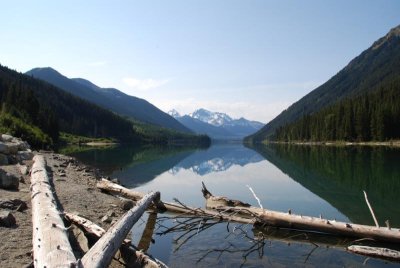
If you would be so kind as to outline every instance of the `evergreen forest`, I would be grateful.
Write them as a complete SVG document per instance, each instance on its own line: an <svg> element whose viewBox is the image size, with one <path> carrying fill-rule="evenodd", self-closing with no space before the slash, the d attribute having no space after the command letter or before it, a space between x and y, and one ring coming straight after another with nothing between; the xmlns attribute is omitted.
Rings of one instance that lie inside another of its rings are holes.
<svg viewBox="0 0 400 268"><path fill-rule="evenodd" d="M351 98L347 98L310 115L305 115L301 119L277 129L274 136L274 140L283 141L346 141L355 142L378 141L384 141L400 139L400 78L399 78L383 84L375 91Z"/></svg>
<svg viewBox="0 0 400 268"><path fill-rule="evenodd" d="M122 142L131 142L143 144L147 143L160 144L167 144L177 140L181 142L194 144L199 143L208 145L210 141L207 136L197 136L179 132L130 120L82 99L74 96L48 83L17 72L0 65L0 100L1 104L0 117L0 133L8 133L28 141L35 148L42 148L53 147L59 143L60 132L93 138L105 138Z"/></svg>

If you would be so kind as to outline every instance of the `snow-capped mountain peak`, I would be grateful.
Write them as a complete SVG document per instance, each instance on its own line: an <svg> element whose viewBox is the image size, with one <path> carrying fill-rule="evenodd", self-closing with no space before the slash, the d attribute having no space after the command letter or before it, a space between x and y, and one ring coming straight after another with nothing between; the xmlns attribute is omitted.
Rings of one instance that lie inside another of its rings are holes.
<svg viewBox="0 0 400 268"><path fill-rule="evenodd" d="M188 115L191 117L215 126L221 126L227 124L233 120L231 117L224 113L214 112L209 111L205 109L199 109Z"/></svg>
<svg viewBox="0 0 400 268"><path fill-rule="evenodd" d="M171 110L167 113L172 116L189 129L198 134L208 134L212 139L221 140L237 140L254 133L264 126L264 124L260 122L248 120L242 117L238 119L234 119L224 113L210 111L202 108L197 110L192 113L186 115L182 115L174 109Z"/></svg>
<svg viewBox="0 0 400 268"><path fill-rule="evenodd" d="M176 118L182 117L181 116L180 114L177 110L173 109L169 111L168 110L168 114L173 117Z"/></svg>

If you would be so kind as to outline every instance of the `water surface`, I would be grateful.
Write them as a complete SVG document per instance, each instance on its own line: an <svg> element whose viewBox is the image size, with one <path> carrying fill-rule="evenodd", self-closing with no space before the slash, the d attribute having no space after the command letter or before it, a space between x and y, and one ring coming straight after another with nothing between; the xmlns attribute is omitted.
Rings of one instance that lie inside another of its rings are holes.
<svg viewBox="0 0 400 268"><path fill-rule="evenodd" d="M400 211L398 207L400 186L399 150L380 147L375 148L367 147L282 146L274 145L259 147L252 149L236 144L218 144L204 150L189 148L135 148L126 146L101 150L86 151L75 156L87 163L99 167L109 176L119 179L124 186L145 192L155 190L160 191L163 200L171 202L175 198L189 206L196 207L204 207L204 200L201 193L201 182L204 182L213 194L226 196L247 202L255 206L260 206L248 187L254 190L263 207L274 210L283 211L290 209L293 213L313 216L321 215L326 218L365 224L373 224L362 191L366 190L381 224L388 218L392 226L400 227ZM172 215L164 214L152 215L146 214L133 228L133 241L155 256L173 267L207 266L218 267L263 267L268 266L291 267L320 267L322 263L328 267L361 267L364 262L367 267L398 266L398 264L370 258L365 262L366 257L350 254L344 251L343 247L352 241L323 236L313 237L314 243L300 241L310 239L303 234L276 230L272 228L262 234L251 226L232 223L199 222L193 219L174 219ZM164 233L167 229L177 226L185 220L187 229Z"/></svg>

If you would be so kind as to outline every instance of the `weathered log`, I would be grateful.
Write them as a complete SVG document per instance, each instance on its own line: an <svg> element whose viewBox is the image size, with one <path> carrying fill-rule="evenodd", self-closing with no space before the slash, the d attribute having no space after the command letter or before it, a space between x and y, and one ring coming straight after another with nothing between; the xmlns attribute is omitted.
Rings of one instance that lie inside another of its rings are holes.
<svg viewBox="0 0 400 268"><path fill-rule="evenodd" d="M131 245L130 240L125 239L122 244L120 250L122 252L117 253L114 257L119 261L127 265L125 267L150 268L166 268L166 265L160 261L136 249ZM85 231L85 233L89 234L96 239L98 239L103 236L106 232L104 229L89 220L74 214L70 213L65 213L65 217L71 222L78 226ZM126 257L129 256L129 259Z"/></svg>
<svg viewBox="0 0 400 268"><path fill-rule="evenodd" d="M330 220L313 217L291 214L293 213L287 213L279 212L253 207L227 206L221 206L214 208L219 211L229 211L237 213L244 216L254 216L257 220L255 225L264 225L271 226L316 232L320 232L339 235L362 238L370 238L379 241L399 243L400 241L400 229L395 228L387 229L389 228L378 227L342 222L338 222L335 220ZM213 195L209 191L208 199L210 199Z"/></svg>
<svg viewBox="0 0 400 268"><path fill-rule="evenodd" d="M220 212L213 210L197 208L193 208L182 205L183 204L172 203L160 201L156 205L170 212L189 215L194 215L213 218L217 220L232 221L248 224L253 224L256 220L243 217L239 217L235 216L235 213L228 213ZM120 195L126 198L131 199L135 201L140 199L143 195L143 193L128 189L120 185L116 184L104 179L102 179L98 184L97 182L97 187L102 190L110 193Z"/></svg>
<svg viewBox="0 0 400 268"><path fill-rule="evenodd" d="M212 195L206 187L203 181L202 184L202 190L203 195L206 200L206 207L211 209L214 208L221 206L227 206L232 207L230 206L236 207L234 206L246 207L250 207L250 204L242 202L243 201L228 199L227 197L217 196Z"/></svg>
<svg viewBox="0 0 400 268"><path fill-rule="evenodd" d="M347 250L355 253L370 256L385 258L399 261L400 259L400 252L398 251L386 248L376 247L354 245L347 247Z"/></svg>
<svg viewBox="0 0 400 268"><path fill-rule="evenodd" d="M152 202L160 198L160 192L151 193L147 194L137 203L135 207L130 210L122 217L112 226L110 228L83 257L82 260L84 267L107 267L111 261L113 257L119 248L132 227L140 218Z"/></svg>
<svg viewBox="0 0 400 268"><path fill-rule="evenodd" d="M57 206L50 181L46 169L46 163L43 155L35 155L31 173L31 193L32 211L33 233L33 244L34 266L37 267L73 267L77 263L69 242L67 232Z"/></svg>

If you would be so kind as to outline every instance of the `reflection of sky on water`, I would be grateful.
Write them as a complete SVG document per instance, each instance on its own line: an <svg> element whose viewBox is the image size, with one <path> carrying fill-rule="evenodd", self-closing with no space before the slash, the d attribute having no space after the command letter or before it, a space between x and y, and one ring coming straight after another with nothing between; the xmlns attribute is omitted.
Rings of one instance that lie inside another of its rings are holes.
<svg viewBox="0 0 400 268"><path fill-rule="evenodd" d="M159 175L153 180L134 189L146 192L152 190L160 190L162 193L162 199L171 201L174 197L188 205L195 206L204 206L204 200L201 191L201 182L204 181L208 188L213 194L218 195L227 196L233 199L238 199L256 206L259 206L252 194L246 186L247 185L252 187L265 208L282 211L286 211L291 208L294 213L317 216L321 214L329 218L334 218L342 220L348 219L325 201L308 190L293 180L273 165L267 161L263 160L245 165L232 165L227 169L212 172L212 169L207 169L207 173L198 173L197 169L189 168L185 168L175 169L175 172L167 171Z"/></svg>
<svg viewBox="0 0 400 268"><path fill-rule="evenodd" d="M182 169L188 169L202 176L211 173L225 171L235 165L244 166L250 163L255 163L264 160L264 158L256 152L241 145L233 145L230 144L226 145L221 145L213 146L206 150L195 152L184 159L168 171L173 174L177 173Z"/></svg>
<svg viewBox="0 0 400 268"><path fill-rule="evenodd" d="M322 215L327 218L348 221L347 217L323 199L327 193L318 189L336 190L338 201L342 196L342 192L322 183L323 179L331 181L321 175L311 177L314 173L306 166L302 166L283 158L281 154L271 155L261 152L269 161L258 153L241 145L215 145L206 150L198 150L182 149L171 151L164 149L149 149L142 151L138 150L124 154L118 153L119 148L104 154L104 160L123 156L124 164L113 172L111 176L120 179L125 186L144 192L152 190L161 191L161 198L166 201L171 201L176 198L188 205L195 207L204 207L204 201L201 191L201 184L203 180L212 193L248 202L254 206L259 206L246 184L252 187L265 208L284 212L290 209L297 214L316 216ZM221 223L195 236L181 248L178 240L183 232L155 235L160 230L156 228L152 237L156 242L150 246L149 252L172 267L230 267L238 267L245 261L245 267L320 267L322 263L324 267L360 267L365 258L334 247L316 247L312 244L281 241L279 238L267 237L262 259L255 251L244 261L241 249L248 248L250 242L239 235L231 235L227 230L227 223ZM136 245L141 241L148 213L132 228L132 239ZM368 265L374 267L397 266L370 258ZM168 218L162 223L167 227L172 227L177 221ZM225 251L221 256L219 250L230 246L234 245L235 249L230 253ZM252 236L253 229L250 224L241 227ZM211 248L217 250L198 262ZM233 222L228 224L231 231L239 224ZM158 214L158 218L167 216L171 218L171 214ZM300 160L308 160L307 155L300 155ZM103 155L99 152L97 159ZM305 177L295 177L299 174ZM336 202L330 202L338 207Z"/></svg>

